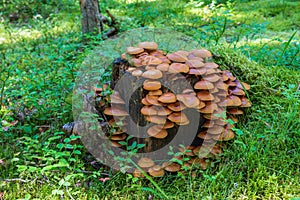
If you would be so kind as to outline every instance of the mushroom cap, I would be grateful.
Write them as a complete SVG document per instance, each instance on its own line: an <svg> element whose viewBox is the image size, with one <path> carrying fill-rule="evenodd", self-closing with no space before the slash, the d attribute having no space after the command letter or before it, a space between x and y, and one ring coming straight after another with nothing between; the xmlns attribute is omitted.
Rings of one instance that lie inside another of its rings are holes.
<svg viewBox="0 0 300 200"><path fill-rule="evenodd" d="M150 42L146 41L147 42L142 42L138 44L138 47L149 50L156 50L158 48L158 44L154 42Z"/></svg>
<svg viewBox="0 0 300 200"><path fill-rule="evenodd" d="M150 53L150 55L160 58L161 58L165 57L165 53L161 50L152 50Z"/></svg>
<svg viewBox="0 0 300 200"><path fill-rule="evenodd" d="M165 121L167 122L163 125L163 129L167 129L172 128L174 127L174 123L169 121Z"/></svg>
<svg viewBox="0 0 300 200"><path fill-rule="evenodd" d="M240 88L241 89L250 90L250 85L244 82L241 82L237 81L237 83L236 87Z"/></svg>
<svg viewBox="0 0 300 200"><path fill-rule="evenodd" d="M131 72L132 76L136 76L137 77L142 76L143 72L143 71L139 69L135 69L137 70L134 70Z"/></svg>
<svg viewBox="0 0 300 200"><path fill-rule="evenodd" d="M230 114L236 115L240 115L243 114L243 111L237 108L230 108L232 109L228 109L227 112Z"/></svg>
<svg viewBox="0 0 300 200"><path fill-rule="evenodd" d="M166 116L172 113L172 110L171 110L166 107L158 107L157 115L162 116Z"/></svg>
<svg viewBox="0 0 300 200"><path fill-rule="evenodd" d="M154 95L148 95L150 94L146 95L146 98L147 102L148 102L152 105L156 105L161 106L161 104L162 103L158 102L158 96Z"/></svg>
<svg viewBox="0 0 300 200"><path fill-rule="evenodd" d="M168 162L164 162L163 165L163 167L166 171L171 172L175 172L179 171L181 167L180 166L179 164L175 163L171 162L173 163Z"/></svg>
<svg viewBox="0 0 300 200"><path fill-rule="evenodd" d="M139 54L145 51L143 50L145 49L138 47L127 47L126 50L127 53L131 55L134 55Z"/></svg>
<svg viewBox="0 0 300 200"><path fill-rule="evenodd" d="M185 89L181 92L184 94L190 94L196 96L196 94L194 90L192 89Z"/></svg>
<svg viewBox="0 0 300 200"><path fill-rule="evenodd" d="M191 68L188 73L188 74L197 75L204 75L206 73L206 69L204 68L199 68L195 69Z"/></svg>
<svg viewBox="0 0 300 200"><path fill-rule="evenodd" d="M142 64L145 65L158 65L162 63L162 60L161 59L154 56L147 56L143 59Z"/></svg>
<svg viewBox="0 0 300 200"><path fill-rule="evenodd" d="M147 133L151 136L155 138L162 139L166 137L167 137L168 133L165 129L157 130L158 129L154 126L150 127L147 131ZM152 128L153 127L155 128Z"/></svg>
<svg viewBox="0 0 300 200"><path fill-rule="evenodd" d="M141 109L141 113L144 115L157 115L158 110L157 107L153 106L145 106Z"/></svg>
<svg viewBox="0 0 300 200"><path fill-rule="evenodd" d="M139 178L143 178L144 176L144 175L139 169L135 169L133 173L133 176Z"/></svg>
<svg viewBox="0 0 300 200"><path fill-rule="evenodd" d="M162 91L160 90L152 90L151 92L150 90L148 94L151 95L159 96L162 95Z"/></svg>
<svg viewBox="0 0 300 200"><path fill-rule="evenodd" d="M141 102L142 102L142 104L147 106L152 105L150 102L148 102L146 98L143 98Z"/></svg>
<svg viewBox="0 0 300 200"><path fill-rule="evenodd" d="M143 73L142 76L143 77L149 79L158 79L162 77L162 73L161 71L156 69L151 69L153 70L148 70Z"/></svg>
<svg viewBox="0 0 300 200"><path fill-rule="evenodd" d="M219 67L220 66L213 62L207 62L205 63L204 64L204 68L211 69L215 69Z"/></svg>
<svg viewBox="0 0 300 200"><path fill-rule="evenodd" d="M144 157L140 159L137 164L142 168L149 168L155 165L155 164L153 160L149 158Z"/></svg>
<svg viewBox="0 0 300 200"><path fill-rule="evenodd" d="M231 90L230 91L231 94L239 96L244 96L245 94L244 90L237 87L235 89Z"/></svg>
<svg viewBox="0 0 300 200"><path fill-rule="evenodd" d="M210 82L205 80L201 80L195 83L197 84L194 85L194 89L207 90L213 89L214 87L214 85Z"/></svg>
<svg viewBox="0 0 300 200"><path fill-rule="evenodd" d="M158 102L159 101L163 103L173 103L177 101L175 94L171 93L172 92L168 92L163 94L158 98Z"/></svg>
<svg viewBox="0 0 300 200"><path fill-rule="evenodd" d="M241 99L241 106L239 107L250 107L253 105L251 103L247 98L243 97Z"/></svg>
<svg viewBox="0 0 300 200"><path fill-rule="evenodd" d="M115 91L114 93L110 95L110 99L112 104L125 104L125 102L121 97L119 93L120 92Z"/></svg>
<svg viewBox="0 0 300 200"><path fill-rule="evenodd" d="M233 81L236 80L236 76L235 78L232 73L230 71L226 70L222 71L223 80L225 81L229 80ZM224 80L225 79L227 80Z"/></svg>
<svg viewBox="0 0 300 200"><path fill-rule="evenodd" d="M221 134L224 130L224 127L223 126L215 125L214 126L208 129L207 132L207 133L217 135Z"/></svg>
<svg viewBox="0 0 300 200"><path fill-rule="evenodd" d="M205 58L212 57L212 56L211 52L205 49L202 49L198 50L194 50L190 52L192 54L198 57Z"/></svg>
<svg viewBox="0 0 300 200"><path fill-rule="evenodd" d="M219 81L215 83L214 82L215 87L219 89L219 90L223 90L227 91L229 86L225 83L223 81Z"/></svg>
<svg viewBox="0 0 300 200"><path fill-rule="evenodd" d="M178 63L172 63L169 68L168 72L171 73L185 73L189 72L189 68L186 64Z"/></svg>
<svg viewBox="0 0 300 200"><path fill-rule="evenodd" d="M115 141L111 141L111 146L114 147L118 147L116 148L122 147L121 143L120 145L119 142Z"/></svg>
<svg viewBox="0 0 300 200"><path fill-rule="evenodd" d="M220 76L216 74L211 74L203 76L203 79L210 82L216 82L221 79L221 76Z"/></svg>
<svg viewBox="0 0 300 200"><path fill-rule="evenodd" d="M203 123L202 127L207 128L213 127L215 123L214 121L210 120L206 120L204 124Z"/></svg>
<svg viewBox="0 0 300 200"><path fill-rule="evenodd" d="M176 96L178 100L182 102L186 107L191 108L195 108L199 106L200 102L199 100L195 95L191 94L177 94Z"/></svg>
<svg viewBox="0 0 300 200"><path fill-rule="evenodd" d="M144 65L142 65L142 60L138 58L133 58L129 61L130 63L131 64L136 67L140 67Z"/></svg>
<svg viewBox="0 0 300 200"><path fill-rule="evenodd" d="M169 66L171 66L167 63L162 63L158 65L157 66L156 68L161 71L164 71L165 72L169 70Z"/></svg>
<svg viewBox="0 0 300 200"><path fill-rule="evenodd" d="M185 63L191 68L199 68L204 66L204 64L201 60L197 59L190 59Z"/></svg>
<svg viewBox="0 0 300 200"><path fill-rule="evenodd" d="M189 121L187 117L184 113L180 112L174 112L168 116L168 119L172 122L179 123L183 123Z"/></svg>
<svg viewBox="0 0 300 200"><path fill-rule="evenodd" d="M241 99L239 97L232 95L231 95L225 99L231 104L227 105L228 106L240 106L242 103ZM231 101L229 101L230 98Z"/></svg>
<svg viewBox="0 0 300 200"><path fill-rule="evenodd" d="M234 132L230 129L224 129L224 131L220 136L218 139L220 141L227 141L233 139L235 136Z"/></svg>
<svg viewBox="0 0 300 200"><path fill-rule="evenodd" d="M104 110L104 114L109 115L118 116L122 116L120 117L124 116L128 116L129 114L124 110L120 109L116 107L109 107Z"/></svg>
<svg viewBox="0 0 300 200"><path fill-rule="evenodd" d="M197 92L197 97L202 101L213 101L215 99L214 96L208 91L205 90Z"/></svg>
<svg viewBox="0 0 300 200"><path fill-rule="evenodd" d="M127 134L123 133L125 134L120 134L112 135L109 137L111 140L118 141L124 140L127 136Z"/></svg>
<svg viewBox="0 0 300 200"><path fill-rule="evenodd" d="M146 80L145 82L144 80L143 87L145 90L157 90L161 88L161 83L158 81L152 81Z"/></svg>
<svg viewBox="0 0 300 200"><path fill-rule="evenodd" d="M164 176L165 172L163 168L162 170L162 167L158 165L154 165L156 166L151 167L148 171L149 174L154 177L160 177Z"/></svg>
<svg viewBox="0 0 300 200"><path fill-rule="evenodd" d="M209 114L215 113L213 112L216 111L218 108L217 104L213 103L207 103L205 107L199 110L200 113Z"/></svg>
<svg viewBox="0 0 300 200"><path fill-rule="evenodd" d="M167 120L165 116L162 116L153 115L149 116L146 116L146 121L147 121L157 124L165 124L166 120Z"/></svg>
<svg viewBox="0 0 300 200"><path fill-rule="evenodd" d="M173 111L177 112L182 110L186 108L186 106L182 103L178 101L177 102L170 104L167 105L168 108Z"/></svg>
<svg viewBox="0 0 300 200"><path fill-rule="evenodd" d="M174 53L167 54L167 58L172 61L179 62L185 62L187 60L187 56L183 53L174 52Z"/></svg>

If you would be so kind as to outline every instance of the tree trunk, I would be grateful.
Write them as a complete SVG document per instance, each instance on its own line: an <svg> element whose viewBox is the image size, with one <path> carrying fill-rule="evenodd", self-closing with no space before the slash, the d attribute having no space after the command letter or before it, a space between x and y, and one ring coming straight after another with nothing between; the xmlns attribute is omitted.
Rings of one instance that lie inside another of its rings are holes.
<svg viewBox="0 0 300 200"><path fill-rule="evenodd" d="M83 34L90 34L95 35L99 34L102 30L103 29L103 25L101 19L100 10L98 0L80 0L80 7L82 15L81 24L82 22L82 30Z"/></svg>

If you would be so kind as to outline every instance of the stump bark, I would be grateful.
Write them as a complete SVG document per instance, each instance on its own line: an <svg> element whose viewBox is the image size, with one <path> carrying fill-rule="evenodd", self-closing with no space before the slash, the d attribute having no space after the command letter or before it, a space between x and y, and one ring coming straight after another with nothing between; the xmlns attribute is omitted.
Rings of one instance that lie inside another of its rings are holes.
<svg viewBox="0 0 300 200"><path fill-rule="evenodd" d="M118 91L121 97L127 102L126 109L132 119L127 121L128 125L127 135L134 135L134 137L129 140L129 145L135 141L139 144L145 144L145 146L137 151L140 153L144 153L153 152L161 148L170 143L177 133L180 125L175 124L174 128L167 129L168 135L165 139L159 139L149 136L145 131L145 127L149 126L149 122L146 120L145 116L141 114L141 110L144 105L142 103L142 99L147 95L148 91L145 91L142 86L145 79L141 77L137 78L131 75L127 70L130 66L127 60L121 58L117 58L112 65L111 83L110 85L111 89ZM181 83L183 81L177 80L170 81L169 79L161 82L163 86L161 89L163 93L169 92L180 93L189 86ZM197 112L198 115L200 115L200 121L194 121L191 118L191 123L196 124L197 133L201 131L201 127L205 121L202 115L194 109L185 109L185 113ZM202 144L203 140L198 137L195 134L193 140L194 142L186 144L183 138L182 144L188 146L191 145L198 146ZM192 77L183 77L187 80L186 84L193 85L198 80ZM186 127L183 131L188 132L190 128ZM172 86L172 92L170 89L168 86ZM187 132L187 137L192 137L188 134Z"/></svg>

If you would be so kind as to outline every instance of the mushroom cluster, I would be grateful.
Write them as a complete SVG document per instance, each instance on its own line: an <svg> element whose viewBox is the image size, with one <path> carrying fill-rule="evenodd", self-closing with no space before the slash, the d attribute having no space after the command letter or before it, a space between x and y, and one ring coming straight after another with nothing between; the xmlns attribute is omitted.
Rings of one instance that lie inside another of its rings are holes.
<svg viewBox="0 0 300 200"><path fill-rule="evenodd" d="M147 133L151 138L162 139L168 137L168 130L176 126L184 126L189 124L190 120L184 112L185 109L196 109L206 121L200 126L196 135L188 136L213 143L219 141L210 151L209 155L215 156L222 153L220 142L233 139L235 135L233 130L234 124L238 122L236 115L244 114L241 108L251 107L251 103L246 97L245 91L249 90L250 86L244 82L240 82L231 72L220 70L218 64L212 62L212 53L205 49L193 50L189 52L182 50L166 54L164 51L158 49L158 45L154 42L141 42L135 47L128 47L125 53L121 55L121 58L128 61L130 65L125 71L133 76L137 80L143 80L144 97L140 100L143 106L140 111L148 123L153 124L147 129ZM110 106L106 107L104 111L104 115L112 117L108 122L112 127L116 127L109 137L114 147L122 147L118 142L126 139L128 135L126 132L126 121L129 114L126 110L124 99L117 90L110 97ZM209 156L201 157L199 154L200 149L205 149L205 144L177 148L183 153L175 158L186 167L199 166L205 170ZM182 166L175 162L156 163L152 159L143 157L138 162L139 167L148 172L151 176L158 177L162 176L167 172L177 172L181 170ZM188 89L184 86L175 92L164 86L164 79L170 80L179 85L182 79L186 79L192 87ZM137 168L133 174L138 177L144 176Z"/></svg>

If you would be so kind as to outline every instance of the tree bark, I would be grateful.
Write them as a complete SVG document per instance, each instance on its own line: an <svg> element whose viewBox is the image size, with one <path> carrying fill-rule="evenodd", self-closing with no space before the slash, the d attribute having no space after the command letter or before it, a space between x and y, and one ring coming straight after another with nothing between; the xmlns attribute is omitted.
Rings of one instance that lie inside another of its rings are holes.
<svg viewBox="0 0 300 200"><path fill-rule="evenodd" d="M82 30L83 34L89 34L96 35L103 31L103 25L101 19L100 10L98 0L80 0L80 7L82 15L81 24L82 22Z"/></svg>

